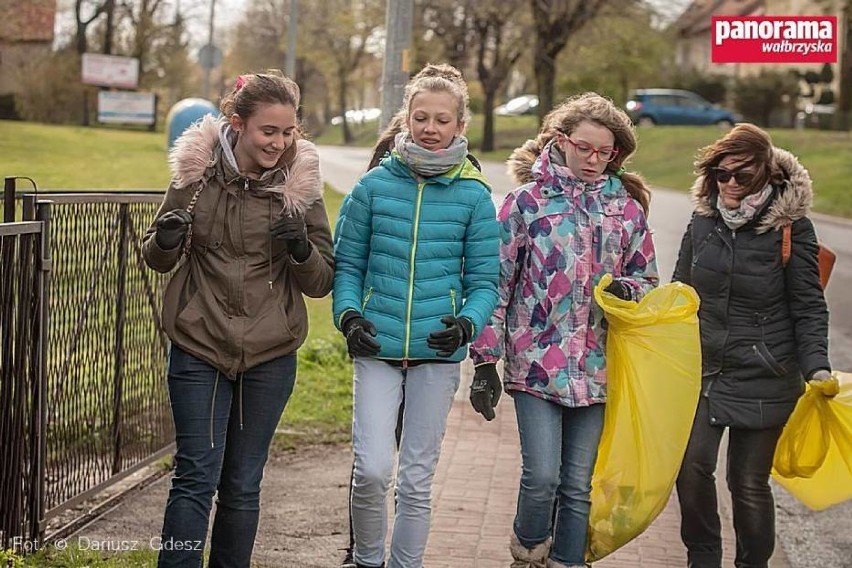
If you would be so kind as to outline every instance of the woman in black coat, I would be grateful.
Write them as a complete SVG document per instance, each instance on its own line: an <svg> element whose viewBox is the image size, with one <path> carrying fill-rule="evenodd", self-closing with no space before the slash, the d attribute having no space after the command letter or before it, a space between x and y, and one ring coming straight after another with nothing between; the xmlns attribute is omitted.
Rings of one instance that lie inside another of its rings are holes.
<svg viewBox="0 0 852 568"><path fill-rule="evenodd" d="M702 353L702 389L686 454L676 483L682 518L681 533L691 568L720 568L722 548L714 475L723 429L729 428L727 482L732 496L737 568L767 567L775 542L774 502L768 481L777 440L804 387L803 380L829 380L828 339L828 313L819 278L817 257L818 245L813 223L807 216L813 197L810 175L790 152L773 147L768 134L752 124L741 124L701 152L696 164L699 175L692 190L696 208L682 241L673 279L694 286L702 301L699 312ZM782 228L791 223L792 253L786 267L782 262Z"/></svg>

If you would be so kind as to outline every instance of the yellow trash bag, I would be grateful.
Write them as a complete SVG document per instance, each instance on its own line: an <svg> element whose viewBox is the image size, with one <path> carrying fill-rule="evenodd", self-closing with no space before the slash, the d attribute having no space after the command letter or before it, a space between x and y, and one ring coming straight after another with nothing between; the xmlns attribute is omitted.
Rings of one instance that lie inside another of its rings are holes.
<svg viewBox="0 0 852 568"><path fill-rule="evenodd" d="M805 393L799 400L779 440L774 457L772 477L782 486L801 502L813 510L821 510L852 498L852 373L834 372L830 381L807 384Z"/></svg>
<svg viewBox="0 0 852 568"><path fill-rule="evenodd" d="M685 452L697 404L701 383L701 356L697 311L700 300L693 288L681 283L671 283L652 290L639 303L625 301L602 291L612 280L612 275L605 275L594 291L595 299L604 311L609 325L606 349L608 391L603 432L592 480L590 529L586 561L596 561L613 552L643 532L666 506Z"/></svg>

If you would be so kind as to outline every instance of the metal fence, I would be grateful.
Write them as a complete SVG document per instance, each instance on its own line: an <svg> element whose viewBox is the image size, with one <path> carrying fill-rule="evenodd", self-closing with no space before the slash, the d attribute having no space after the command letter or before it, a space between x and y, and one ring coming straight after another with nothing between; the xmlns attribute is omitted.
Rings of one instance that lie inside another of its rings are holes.
<svg viewBox="0 0 852 568"><path fill-rule="evenodd" d="M44 404L38 407L0 392L0 409L9 404L25 415L37 414L44 427L28 430L23 440L37 439L42 454L22 453L17 459L20 465L0 465L0 481L4 484L41 484L43 492L40 502L28 505L27 519L38 517L38 531L25 533L31 537L44 536L45 528L62 513L111 484L171 451L174 433L167 397L165 375L167 340L159 321L165 276L147 269L141 255L141 237L162 199L162 192L52 193L24 196L21 208L25 217L37 210L51 220L46 227L52 260L45 303ZM0 546L8 545L14 533L7 530ZM32 463L40 461L42 470L33 469Z"/></svg>
<svg viewBox="0 0 852 568"><path fill-rule="evenodd" d="M43 369L43 304L45 280L43 268L49 267L49 259L42 258L43 244L43 224L38 222L0 224L0 361L0 548L36 539L41 531L39 511L43 509L43 446L43 437L37 434L44 430L43 411L45 383Z"/></svg>

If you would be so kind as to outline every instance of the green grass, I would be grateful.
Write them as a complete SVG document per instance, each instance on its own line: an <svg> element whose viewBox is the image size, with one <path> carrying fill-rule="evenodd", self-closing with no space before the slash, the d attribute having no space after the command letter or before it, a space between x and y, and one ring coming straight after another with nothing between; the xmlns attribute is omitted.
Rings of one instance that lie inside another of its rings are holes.
<svg viewBox="0 0 852 568"><path fill-rule="evenodd" d="M155 133L69 126L59 126L13 121L0 121L0 155L2 159L2 176L26 176L34 179L40 188L71 189L110 188L116 189L151 188L165 188L170 180L166 162L166 133ZM26 182L20 182L20 187L27 187Z"/></svg>

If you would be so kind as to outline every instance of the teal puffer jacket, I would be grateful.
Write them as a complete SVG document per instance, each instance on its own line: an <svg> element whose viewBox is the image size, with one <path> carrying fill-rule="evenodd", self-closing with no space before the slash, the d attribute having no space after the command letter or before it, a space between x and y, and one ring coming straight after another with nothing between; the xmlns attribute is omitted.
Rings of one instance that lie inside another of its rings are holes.
<svg viewBox="0 0 852 568"><path fill-rule="evenodd" d="M467 160L445 174L419 181L395 152L361 178L342 204L334 238L336 268L333 295L334 320L339 329L343 313L354 309L376 325L381 350L377 358L391 360L435 360L440 358L426 345L427 336L433 331L446 329L440 318L447 315L465 316L473 323L475 336L484 328L498 301L499 249L499 232L489 186L479 171ZM462 347L446 360L461 361L466 353Z"/></svg>

